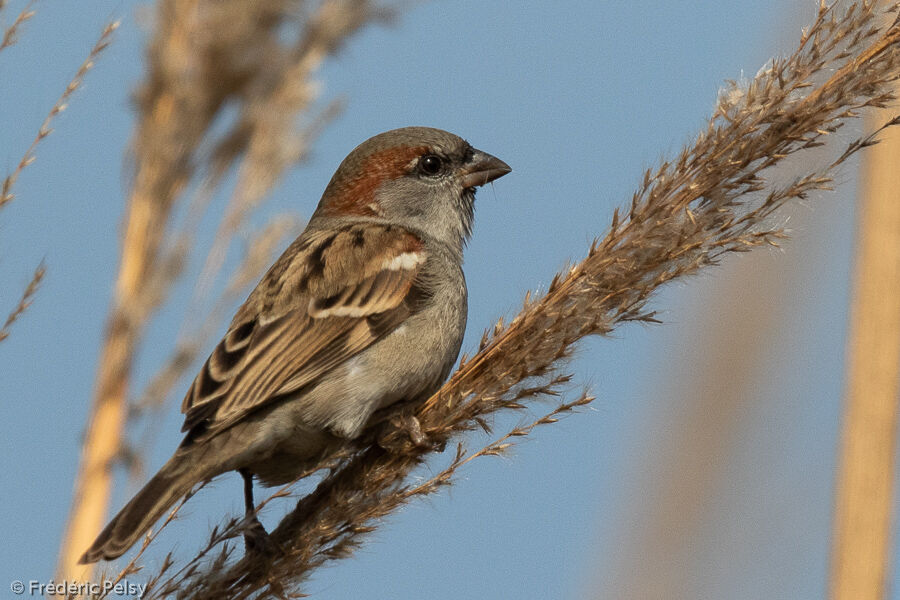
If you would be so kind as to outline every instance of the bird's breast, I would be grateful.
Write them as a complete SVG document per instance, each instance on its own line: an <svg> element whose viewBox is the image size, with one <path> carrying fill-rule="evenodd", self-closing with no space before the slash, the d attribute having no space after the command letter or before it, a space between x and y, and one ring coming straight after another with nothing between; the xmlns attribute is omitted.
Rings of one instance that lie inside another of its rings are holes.
<svg viewBox="0 0 900 600"><path fill-rule="evenodd" d="M303 421L343 437L354 438L360 433L375 411L399 401L411 401L430 396L446 378L459 353L466 323L466 299L464 285L447 289L436 289L419 311L411 315L400 325L377 342L325 375L320 382L306 392L297 406Z"/></svg>

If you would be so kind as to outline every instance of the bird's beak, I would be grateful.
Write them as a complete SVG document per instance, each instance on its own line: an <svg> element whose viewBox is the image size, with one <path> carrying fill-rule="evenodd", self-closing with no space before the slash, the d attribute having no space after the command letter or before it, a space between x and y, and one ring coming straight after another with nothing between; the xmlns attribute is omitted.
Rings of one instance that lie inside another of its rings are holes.
<svg viewBox="0 0 900 600"><path fill-rule="evenodd" d="M508 173L512 170L505 162L491 155L479 150L475 150L473 156L461 170L460 174L462 185L466 188L482 186Z"/></svg>

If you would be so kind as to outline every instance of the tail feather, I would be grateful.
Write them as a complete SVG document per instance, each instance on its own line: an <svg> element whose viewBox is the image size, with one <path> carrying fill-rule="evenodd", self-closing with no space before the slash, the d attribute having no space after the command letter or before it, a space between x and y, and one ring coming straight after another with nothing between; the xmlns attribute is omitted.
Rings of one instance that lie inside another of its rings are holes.
<svg viewBox="0 0 900 600"><path fill-rule="evenodd" d="M157 520L198 482L197 471L191 469L186 457L177 455L166 463L109 523L79 560L81 564L94 563L101 559L109 560L117 558L126 552Z"/></svg>

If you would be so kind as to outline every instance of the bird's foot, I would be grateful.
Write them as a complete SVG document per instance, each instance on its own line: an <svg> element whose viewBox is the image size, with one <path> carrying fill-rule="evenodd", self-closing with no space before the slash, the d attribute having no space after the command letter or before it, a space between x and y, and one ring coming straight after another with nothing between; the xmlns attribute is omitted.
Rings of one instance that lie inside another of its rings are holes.
<svg viewBox="0 0 900 600"><path fill-rule="evenodd" d="M268 533L258 519L254 516L247 516L248 523L244 531L245 550L248 555L255 555L267 557L282 555L284 554L284 550Z"/></svg>
<svg viewBox="0 0 900 600"><path fill-rule="evenodd" d="M412 415L397 415L389 420L378 439L378 444L387 451L396 454L403 453L411 449L415 449L428 451L443 450L444 442L436 443L428 439L424 432L418 419Z"/></svg>

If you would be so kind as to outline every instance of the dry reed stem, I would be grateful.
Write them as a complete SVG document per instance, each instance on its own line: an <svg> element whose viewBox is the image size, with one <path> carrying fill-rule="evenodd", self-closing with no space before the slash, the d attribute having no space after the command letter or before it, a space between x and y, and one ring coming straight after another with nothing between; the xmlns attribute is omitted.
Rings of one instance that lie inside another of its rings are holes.
<svg viewBox="0 0 900 600"><path fill-rule="evenodd" d="M13 23L9 27L4 30L2 40L0 40L0 51L15 44L18 40L17 36L20 28L23 24L34 16L35 12L32 8L37 0L29 0L17 16ZM6 0L0 1L0 14L1 16L6 6Z"/></svg>
<svg viewBox="0 0 900 600"><path fill-rule="evenodd" d="M607 234L592 245L586 258L555 277L543 297L526 299L522 311L507 325L501 321L483 337L477 356L461 362L459 369L435 396L412 410L435 449L468 430L491 429L485 417L499 410L521 410L527 402L561 393L571 378L558 372L583 336L607 334L629 321L657 322L647 303L662 285L715 265L725 255L777 243L785 233L772 219L782 205L808 199L811 193L830 189L834 171L856 152L876 142L875 134L850 143L836 159L818 169L810 168L783 186L768 180L771 168L824 143L824 139L866 108L881 107L895 100L890 86L900 75L900 26L878 29L878 12L873 2L856 2L839 14L824 4L792 56L773 61L751 81L743 85L733 84L720 95L718 106L706 129L677 158L646 174L624 217L616 210ZM291 594L313 569L330 560L348 556L380 519L410 499L409 474L432 452L412 444L389 413L385 426L338 450L329 459L352 457L330 473L271 533L286 553L272 558L246 557L229 566L226 552L185 579L157 589L155 598L177 592L184 598L237 598ZM900 122L893 118L875 133Z"/></svg>
<svg viewBox="0 0 900 600"><path fill-rule="evenodd" d="M23 292L17 305L8 315L2 327L0 327L0 342L4 341L9 335L11 327L18 319L30 306L44 276L46 272L46 268L42 262L34 271L30 280Z"/></svg>
<svg viewBox="0 0 900 600"><path fill-rule="evenodd" d="M830 595L835 600L880 600L888 596L891 557L893 500L898 400L900 389L900 204L898 194L900 187L900 132L892 129L872 152L867 153L862 164L855 278L849 337L842 437L836 493Z"/></svg>
<svg viewBox="0 0 900 600"><path fill-rule="evenodd" d="M98 365L94 395L70 515L60 555L59 579L80 581L90 576L90 568L76 565L77 558L101 528L109 504L112 465L131 451L122 442L133 363L147 322L166 299L194 246L181 235L166 235L176 204L197 173L218 182L238 158L247 166L247 176L267 184L254 189L254 203L303 152L318 123L314 118L299 135L293 123L297 112L305 109L315 95L308 80L297 80L296 64L303 61L309 68L299 74L307 78L325 55L335 51L343 40L365 24L384 16L384 11L367 0L322 0L313 11L300 0L249 3L242 0L162 0L158 5L156 26L148 48L148 73L137 96L139 119L133 142L134 175L125 221L121 260L113 300L107 319L105 336ZM266 139L269 163L251 146L260 136L260 119L246 118L258 110L276 114L281 127ZM213 124L229 102L241 115L225 134L216 139ZM308 26L295 41L285 41L285 31L305 22ZM304 90L286 99L278 90ZM276 161L271 154L283 148Z"/></svg>

